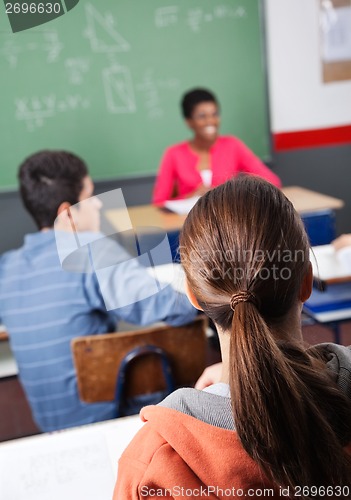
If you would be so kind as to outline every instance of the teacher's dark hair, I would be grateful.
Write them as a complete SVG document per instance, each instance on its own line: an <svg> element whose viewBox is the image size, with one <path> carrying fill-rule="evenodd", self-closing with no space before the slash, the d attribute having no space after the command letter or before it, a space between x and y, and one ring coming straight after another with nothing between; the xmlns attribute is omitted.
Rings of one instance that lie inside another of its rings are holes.
<svg viewBox="0 0 351 500"><path fill-rule="evenodd" d="M246 176L232 180L210 191L199 200L186 219L181 235L180 252L188 283L203 310L230 338L230 364L229 379L234 420L237 433L245 450L277 486L290 487L293 493L296 486L336 486L351 485L351 459L344 449L351 439L351 402L338 387L323 361L310 348L307 352L293 331L279 330L279 325L288 324L289 311L298 303L302 282L309 270L309 243L300 218L289 201L280 190L262 179ZM237 293L256 300L232 302ZM308 494L301 490L302 498L309 498Z"/></svg>
<svg viewBox="0 0 351 500"><path fill-rule="evenodd" d="M39 229L47 227L52 227L57 216L57 212L59 207L63 202L67 202L73 205L79 201L79 197L83 187L83 179L89 174L86 166L82 159L71 153L63 151L55 151L43 150L32 155L24 160L20 166L18 176L20 184L20 192L24 205L35 221Z"/></svg>
<svg viewBox="0 0 351 500"><path fill-rule="evenodd" d="M182 98L181 105L183 116L186 119L190 119L192 116L195 107L199 104L203 102L212 102L219 106L217 99L213 93L205 89L200 88L196 88L184 94Z"/></svg>

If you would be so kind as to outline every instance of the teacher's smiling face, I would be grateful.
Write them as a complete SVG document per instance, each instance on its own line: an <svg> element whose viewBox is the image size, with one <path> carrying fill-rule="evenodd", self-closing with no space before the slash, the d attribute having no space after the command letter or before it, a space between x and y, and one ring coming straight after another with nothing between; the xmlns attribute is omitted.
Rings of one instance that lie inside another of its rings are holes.
<svg viewBox="0 0 351 500"><path fill-rule="evenodd" d="M220 122L220 118L219 109L216 103L209 101L205 101L200 103L195 106L192 113L191 118L187 119L186 121L190 129L192 129L194 133L195 138L212 142L217 138L219 130Z"/></svg>

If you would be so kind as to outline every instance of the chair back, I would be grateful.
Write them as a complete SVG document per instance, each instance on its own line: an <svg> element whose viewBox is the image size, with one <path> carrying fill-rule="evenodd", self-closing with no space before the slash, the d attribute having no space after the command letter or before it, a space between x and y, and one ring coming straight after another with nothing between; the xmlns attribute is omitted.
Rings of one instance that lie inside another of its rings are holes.
<svg viewBox="0 0 351 500"><path fill-rule="evenodd" d="M149 405L154 405L159 403L167 396L176 389L174 381L171 366L167 354L161 348L151 345L137 347L128 352L121 362L117 377L115 398L116 404L116 416L118 417L131 415L139 413L142 407ZM164 390L130 397L126 396L126 386L128 379L128 373L135 362L142 356L148 356L150 355L157 356L161 364L164 380L166 386Z"/></svg>
<svg viewBox="0 0 351 500"><path fill-rule="evenodd" d="M129 352L135 348L149 345L159 347L166 354L170 364L174 382L177 387L193 385L201 374L206 365L206 359L207 341L206 337L207 317L199 316L191 323L180 327L160 326L125 332L77 337L71 343L73 357L77 375L79 393L81 400L88 403L110 401L115 400L116 383L122 361ZM124 384L128 397L152 392L166 390L166 384L162 365L157 356L151 354L146 356L139 356L128 369L128 375Z"/></svg>

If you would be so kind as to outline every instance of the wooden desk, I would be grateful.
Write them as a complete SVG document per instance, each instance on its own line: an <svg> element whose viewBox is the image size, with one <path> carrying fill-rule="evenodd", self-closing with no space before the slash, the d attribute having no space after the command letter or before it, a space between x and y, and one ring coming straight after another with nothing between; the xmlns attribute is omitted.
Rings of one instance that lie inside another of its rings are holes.
<svg viewBox="0 0 351 500"><path fill-rule="evenodd" d="M133 227L142 227L151 226L150 231L156 227L168 232L180 230L186 217L172 213L151 205L140 205L142 206L129 207L128 211ZM333 210L342 208L344 204L342 200L303 188L295 186L281 188L283 192L291 201L298 212L302 214L327 209ZM118 232L127 229L122 226L121 219L126 220L122 217L122 213L125 218L125 212L120 209L105 211L105 216Z"/></svg>
<svg viewBox="0 0 351 500"><path fill-rule="evenodd" d="M132 224L134 228L139 227L143 227L143 231L148 231L146 227L150 226L150 232L154 232L156 227L166 231L176 231L181 229L186 217L165 210L152 205L139 205L141 206L128 207L128 213ZM125 231L124 222L120 222L125 220L125 213L123 209L112 209L104 212L105 216L117 231Z"/></svg>
<svg viewBox="0 0 351 500"><path fill-rule="evenodd" d="M0 444L0 490L2 499L31 500L80 500L111 500L116 477L118 460L123 451L133 437L143 424L138 415L84 426L72 429L20 439Z"/></svg>
<svg viewBox="0 0 351 500"><path fill-rule="evenodd" d="M345 204L342 200L297 186L283 187L282 191L293 204L295 208L300 214L329 209L334 210L342 208Z"/></svg>

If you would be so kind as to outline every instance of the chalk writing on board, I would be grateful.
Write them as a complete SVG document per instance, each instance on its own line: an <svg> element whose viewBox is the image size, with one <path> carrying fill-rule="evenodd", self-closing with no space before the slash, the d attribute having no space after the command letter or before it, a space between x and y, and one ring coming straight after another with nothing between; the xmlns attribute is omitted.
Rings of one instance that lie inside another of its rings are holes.
<svg viewBox="0 0 351 500"><path fill-rule="evenodd" d="M87 4L85 8L87 21L87 29L85 30L85 34L90 42L92 51L98 53L123 52L130 50L130 45L120 33L116 30L113 16L110 14L103 15L91 4Z"/></svg>
<svg viewBox="0 0 351 500"><path fill-rule="evenodd" d="M178 7L176 6L165 6L167 7L162 7L155 10L155 23L156 27L161 28L176 24L178 20Z"/></svg>
<svg viewBox="0 0 351 500"><path fill-rule="evenodd" d="M20 55L24 51L16 42L15 36L11 39L9 39L5 41L5 43L1 49L1 53L9 63L11 68L15 68L17 67L18 59Z"/></svg>
<svg viewBox="0 0 351 500"><path fill-rule="evenodd" d="M74 58L69 58L65 60L65 67L68 74L69 82L74 85L81 85L84 80L84 75L89 71L90 67L90 61L86 58L82 58L76 57Z"/></svg>
<svg viewBox="0 0 351 500"><path fill-rule="evenodd" d="M192 31L196 33L200 32L201 28L205 25L209 23L214 22L228 18L235 19L240 19L247 16L246 9L242 6L233 7L225 5L216 5L212 11L206 11L201 8L196 8L190 9L187 13L187 17L186 22Z"/></svg>
<svg viewBox="0 0 351 500"><path fill-rule="evenodd" d="M219 5L214 7L213 12L214 18L222 19L225 18L237 18L239 19L243 17L246 17L247 15L246 9L242 6L233 7L226 5Z"/></svg>
<svg viewBox="0 0 351 500"><path fill-rule="evenodd" d="M59 58L60 54L64 47L59 38L58 33L54 30L49 31L32 31L29 36L21 35L21 40L17 37L13 36L6 39L4 45L1 47L0 52L8 62L11 68L14 69L17 67L21 54L25 56L27 52L35 51L37 56L40 57L40 54L44 54L47 63L55 63Z"/></svg>
<svg viewBox="0 0 351 500"><path fill-rule="evenodd" d="M65 96L64 98L58 98L54 93L46 96L22 97L15 99L15 116L17 120L26 122L27 130L32 132L41 127L45 124L46 120L52 118L61 113L73 111L79 109L86 109L90 107L90 101L77 94Z"/></svg>
<svg viewBox="0 0 351 500"><path fill-rule="evenodd" d="M44 48L47 52L47 62L55 62L58 58L58 57L64 46L63 45L60 41L58 35L58 33L54 31L52 31L44 33Z"/></svg>
<svg viewBox="0 0 351 500"><path fill-rule="evenodd" d="M231 19L238 20L247 16L247 12L244 6L240 5L235 7L228 5L220 4L213 7L211 11L200 7L195 7L185 11L181 12L177 6L168 6L157 8L154 13L154 20L156 27L161 29L169 27L183 21L185 15L185 22L192 31L196 33L199 33L203 27L207 24L225 19Z"/></svg>
<svg viewBox="0 0 351 500"><path fill-rule="evenodd" d="M103 79L107 108L110 113L131 113L136 111L136 105L133 87L133 84L129 69L120 65L115 65L111 67L103 70Z"/></svg>
<svg viewBox="0 0 351 500"><path fill-rule="evenodd" d="M154 73L153 69L148 69L144 72L142 80L136 87L139 92L143 95L144 106L150 119L158 119L162 117L164 113L162 106L160 94L160 89L165 90L173 90L179 88L179 80L175 78L158 79L154 77Z"/></svg>
<svg viewBox="0 0 351 500"><path fill-rule="evenodd" d="M187 18L187 22L191 29L195 32L199 32L200 30L200 26L203 20L203 13L202 9L190 9L188 13Z"/></svg>
<svg viewBox="0 0 351 500"><path fill-rule="evenodd" d="M159 88L163 88L169 90L171 90L179 88L180 83L178 79L174 77L169 77L171 78L163 79L159 79L157 80L157 84Z"/></svg>

